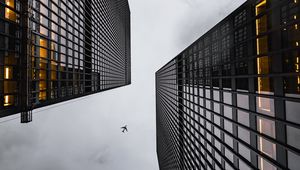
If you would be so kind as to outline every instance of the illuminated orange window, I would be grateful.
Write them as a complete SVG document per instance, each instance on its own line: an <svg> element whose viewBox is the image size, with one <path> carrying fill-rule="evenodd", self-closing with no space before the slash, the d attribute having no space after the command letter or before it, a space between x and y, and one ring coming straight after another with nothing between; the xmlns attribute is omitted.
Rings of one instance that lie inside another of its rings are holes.
<svg viewBox="0 0 300 170"><path fill-rule="evenodd" d="M40 70L39 77L41 80L46 80L46 70Z"/></svg>
<svg viewBox="0 0 300 170"><path fill-rule="evenodd" d="M39 100L46 100L47 94L46 96L46 92L47 86L46 81L40 81L39 84L39 91L40 89L39 96ZM41 74L43 74L47 73L45 72L43 73Z"/></svg>
<svg viewBox="0 0 300 170"><path fill-rule="evenodd" d="M8 8L5 8L5 18L16 22L17 18L17 17L16 13L12 10ZM10 7L13 8L14 8L15 2L14 4L14 0L5 0L5 4Z"/></svg>
<svg viewBox="0 0 300 170"><path fill-rule="evenodd" d="M295 66L296 67L295 72L298 73L299 73L299 69L300 69L299 65L300 65L299 57L296 57L296 61ZM297 91L300 91L300 76L297 76L297 83L298 87L297 85Z"/></svg>
<svg viewBox="0 0 300 170"><path fill-rule="evenodd" d="M260 74L268 74L269 72L269 68L270 70L269 65L269 58L266 56L262 57L257 58L257 73Z"/></svg>
<svg viewBox="0 0 300 170"><path fill-rule="evenodd" d="M46 90L46 81L40 81L39 88L41 91Z"/></svg>
<svg viewBox="0 0 300 170"><path fill-rule="evenodd" d="M46 100L47 96L46 98L46 91L42 91L40 92L39 93L39 100Z"/></svg>
<svg viewBox="0 0 300 170"><path fill-rule="evenodd" d="M40 48L40 57L43 58L47 58L47 50L43 48Z"/></svg>
<svg viewBox="0 0 300 170"><path fill-rule="evenodd" d="M268 52L268 40L267 36L264 36L256 39L257 47L257 55L259 55L264 54Z"/></svg>
<svg viewBox="0 0 300 170"><path fill-rule="evenodd" d="M14 101L14 96L10 95L5 95L4 98L4 106L9 106L13 105Z"/></svg>
<svg viewBox="0 0 300 170"><path fill-rule="evenodd" d="M39 73L39 80L40 78L39 85L39 91L40 89L39 96L39 100L46 100L47 96L46 94L47 86L46 81L45 81L47 78L47 67L48 59L47 61L48 55L48 50L46 48L48 47L48 43L46 39L40 38L39 42L41 47L39 48L40 56L40 60L39 64L40 68Z"/></svg>
<svg viewBox="0 0 300 170"><path fill-rule="evenodd" d="M256 29L257 27L256 31L257 36L258 35L267 31L267 17L268 16L264 15L263 16L257 19L256 22Z"/></svg>
<svg viewBox="0 0 300 170"><path fill-rule="evenodd" d="M269 62L269 58L268 56L264 56L262 57L258 57L257 60L257 74L268 74L270 69ZM268 36L265 36L261 37L257 37L256 40L257 51L257 55L265 54L268 53ZM267 31L267 15L264 15L259 18L256 19L256 34L259 35L259 34ZM267 77L258 77L258 93L262 92L263 91L269 92L270 90L270 79ZM261 2L256 5L256 16L257 16L262 13L266 10L266 5L267 1L266 0L262 0Z"/></svg>
<svg viewBox="0 0 300 170"><path fill-rule="evenodd" d="M40 38L40 46L41 46L45 48L47 48L47 40L42 38Z"/></svg>
<svg viewBox="0 0 300 170"><path fill-rule="evenodd" d="M57 80L57 76L56 72L57 68L57 63L53 61L51 61L51 80Z"/></svg>
<svg viewBox="0 0 300 170"><path fill-rule="evenodd" d="M12 67L5 66L4 69L4 79L12 79L13 78L12 74L13 76L13 71Z"/></svg>
<svg viewBox="0 0 300 170"><path fill-rule="evenodd" d="M40 50L40 57L43 58L47 58L48 54L47 53L47 49L44 49L47 48L47 40L41 38L40 41L40 47L41 45ZM43 46L44 48L42 48Z"/></svg>
<svg viewBox="0 0 300 170"><path fill-rule="evenodd" d="M261 2L256 5L256 15L258 15L266 10L266 3L267 1L266 0L262 0Z"/></svg>
<svg viewBox="0 0 300 170"><path fill-rule="evenodd" d="M15 4L14 0L5 0L5 4L10 7L13 8L14 8L14 4Z"/></svg>
<svg viewBox="0 0 300 170"><path fill-rule="evenodd" d="M5 18L15 22L17 21L17 14L15 12L8 8L5 8Z"/></svg>
<svg viewBox="0 0 300 170"><path fill-rule="evenodd" d="M269 72L269 60L267 56L263 57L257 58L257 74L268 74ZM271 90L270 85L270 78L268 77L258 77L258 91L259 93L263 91L265 92L269 92Z"/></svg>

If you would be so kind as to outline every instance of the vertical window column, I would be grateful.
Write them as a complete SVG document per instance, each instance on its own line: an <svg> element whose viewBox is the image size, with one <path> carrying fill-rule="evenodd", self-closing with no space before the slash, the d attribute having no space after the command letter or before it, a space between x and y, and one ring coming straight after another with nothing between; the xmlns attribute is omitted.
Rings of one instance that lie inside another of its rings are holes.
<svg viewBox="0 0 300 170"><path fill-rule="evenodd" d="M270 73L270 58L267 54L269 51L269 42L268 44L269 39L267 31L268 31L268 15L266 14L267 4L267 0L262 0L255 6L256 22L256 44L257 50L256 48L257 58L257 73L259 77L257 79L257 94L267 94L271 95L271 85L269 77L262 77ZM256 111L259 113L274 117L275 116L274 111L274 103L273 99L261 97L257 97L256 104ZM262 118L258 116L257 119L257 128L258 132L269 136L275 138L275 125L274 121ZM262 152L276 161L276 145L262 137L259 135L257 140L258 146L258 150ZM258 168L266 170L275 170L276 168L262 157L260 155L258 158Z"/></svg>

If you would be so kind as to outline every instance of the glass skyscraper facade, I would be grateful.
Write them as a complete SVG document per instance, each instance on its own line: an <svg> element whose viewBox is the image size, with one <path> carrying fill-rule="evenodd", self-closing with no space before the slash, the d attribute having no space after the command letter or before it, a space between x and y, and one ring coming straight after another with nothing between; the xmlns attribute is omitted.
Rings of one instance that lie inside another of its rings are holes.
<svg viewBox="0 0 300 170"><path fill-rule="evenodd" d="M242 5L156 72L156 103L157 125L157 152L160 170L189 169L237 169L246 170L250 169L273 170L285 169L298 170L300 166L300 80L299 66L300 50L299 46L300 40L299 22L300 14L300 0L248 0Z"/></svg>
<svg viewBox="0 0 300 170"><path fill-rule="evenodd" d="M20 112L26 112L36 108L86 95L130 84L131 83L130 64L130 12L129 5L127 0L104 0L98 1L76 0L31 0L27 1L15 0L0 0L0 117L2 117Z"/></svg>

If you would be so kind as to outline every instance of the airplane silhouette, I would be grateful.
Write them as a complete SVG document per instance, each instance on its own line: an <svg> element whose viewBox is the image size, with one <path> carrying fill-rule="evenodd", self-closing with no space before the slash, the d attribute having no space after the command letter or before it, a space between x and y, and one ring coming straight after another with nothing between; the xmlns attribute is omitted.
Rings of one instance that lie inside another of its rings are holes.
<svg viewBox="0 0 300 170"><path fill-rule="evenodd" d="M123 134L125 131L125 129L128 133L127 126L126 124L124 127L121 127Z"/></svg>

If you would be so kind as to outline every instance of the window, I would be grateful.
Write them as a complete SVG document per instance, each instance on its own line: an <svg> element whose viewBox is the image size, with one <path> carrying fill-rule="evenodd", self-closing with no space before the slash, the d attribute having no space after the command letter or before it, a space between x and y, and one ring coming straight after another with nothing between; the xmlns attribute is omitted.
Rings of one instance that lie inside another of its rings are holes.
<svg viewBox="0 0 300 170"><path fill-rule="evenodd" d="M239 160L239 169L246 170L252 170L252 168L251 168L245 163L243 161Z"/></svg>
<svg viewBox="0 0 300 170"><path fill-rule="evenodd" d="M262 170L275 170L278 168L275 167L270 163L263 158L262 157L258 157L258 168Z"/></svg>
<svg viewBox="0 0 300 170"><path fill-rule="evenodd" d="M15 22L17 21L17 14L12 10L6 7L5 10L5 18Z"/></svg>
<svg viewBox="0 0 300 170"><path fill-rule="evenodd" d="M239 154L240 154L249 161L251 162L251 154L250 149L249 149L243 145L239 143L238 145L239 149Z"/></svg>
<svg viewBox="0 0 300 170"><path fill-rule="evenodd" d="M271 120L259 117L257 117L257 127L260 133L262 133L274 138L275 138L275 122Z"/></svg>
<svg viewBox="0 0 300 170"><path fill-rule="evenodd" d="M286 106L286 118L287 120L292 122L299 123L300 121L300 116L299 112L300 108L300 104L296 102L288 101L285 102Z"/></svg>
<svg viewBox="0 0 300 170"><path fill-rule="evenodd" d="M276 160L276 144L273 143L269 141L262 137L258 137L258 149L262 152L269 156L275 160ZM259 132L275 138L275 125L274 121L272 121L262 118L257 118L258 120L257 127L258 125L258 130ZM259 157L259 167L265 169L269 170L273 170L275 167L265 160L263 158Z"/></svg>
<svg viewBox="0 0 300 170"><path fill-rule="evenodd" d="M293 153L288 151L288 168L292 170L298 170L300 166L300 156L296 155Z"/></svg>
<svg viewBox="0 0 300 170"><path fill-rule="evenodd" d="M249 144L250 144L250 132L247 130L243 128L239 127L238 128L238 137Z"/></svg>
<svg viewBox="0 0 300 170"><path fill-rule="evenodd" d="M249 109L249 96L247 95L237 94L237 106L242 108Z"/></svg>
<svg viewBox="0 0 300 170"><path fill-rule="evenodd" d="M14 101L14 96L12 95L4 95L4 106L9 106L13 105Z"/></svg>
<svg viewBox="0 0 300 170"><path fill-rule="evenodd" d="M294 127L287 126L287 143L292 146L296 148L300 149L300 129L292 128Z"/></svg>
<svg viewBox="0 0 300 170"><path fill-rule="evenodd" d="M239 110L238 110L237 114L238 120L238 122L244 125L249 127L249 113Z"/></svg>
<svg viewBox="0 0 300 170"><path fill-rule="evenodd" d="M232 119L232 108L227 106L224 106L224 116L230 119Z"/></svg>
<svg viewBox="0 0 300 170"><path fill-rule="evenodd" d="M256 101L257 105L256 106L257 112L265 114L271 116L275 116L274 107L274 99L262 97L256 97Z"/></svg>
<svg viewBox="0 0 300 170"><path fill-rule="evenodd" d="M12 79L13 77L13 68L10 66L5 66L4 69L4 79Z"/></svg>
<svg viewBox="0 0 300 170"><path fill-rule="evenodd" d="M223 102L230 105L232 104L232 94L228 92L223 92Z"/></svg>
<svg viewBox="0 0 300 170"><path fill-rule="evenodd" d="M42 26L40 26L40 33L46 36L48 36L48 29Z"/></svg>

